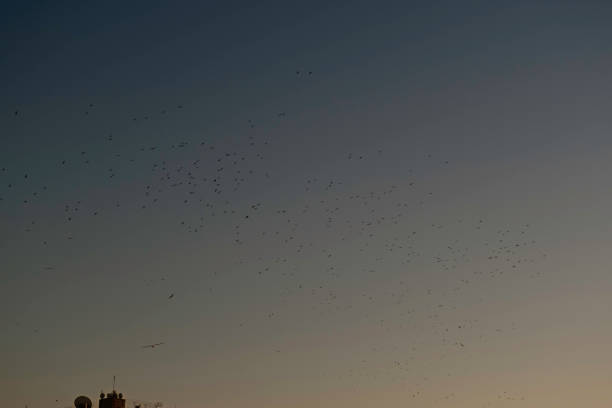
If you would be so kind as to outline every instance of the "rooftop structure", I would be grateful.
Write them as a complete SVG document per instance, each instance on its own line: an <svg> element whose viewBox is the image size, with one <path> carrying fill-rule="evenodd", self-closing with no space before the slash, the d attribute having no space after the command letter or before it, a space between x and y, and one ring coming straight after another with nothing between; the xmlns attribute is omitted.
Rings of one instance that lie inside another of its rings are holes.
<svg viewBox="0 0 612 408"><path fill-rule="evenodd" d="M111 393L107 393L106 395L102 392L100 395L99 405L98 408L125 408L125 400L122 393L117 393L114 389Z"/></svg>

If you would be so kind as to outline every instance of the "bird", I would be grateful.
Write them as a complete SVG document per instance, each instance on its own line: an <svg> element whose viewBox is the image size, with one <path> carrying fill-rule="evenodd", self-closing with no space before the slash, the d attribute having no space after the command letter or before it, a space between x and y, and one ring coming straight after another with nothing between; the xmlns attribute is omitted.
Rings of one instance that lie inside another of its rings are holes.
<svg viewBox="0 0 612 408"><path fill-rule="evenodd" d="M172 294L168 296L168 299L172 299L174 296L173 292Z"/></svg>
<svg viewBox="0 0 612 408"><path fill-rule="evenodd" d="M166 344L163 342L159 342L161 343L158 343L146 345L141 346L141 348L154 348L161 345Z"/></svg>

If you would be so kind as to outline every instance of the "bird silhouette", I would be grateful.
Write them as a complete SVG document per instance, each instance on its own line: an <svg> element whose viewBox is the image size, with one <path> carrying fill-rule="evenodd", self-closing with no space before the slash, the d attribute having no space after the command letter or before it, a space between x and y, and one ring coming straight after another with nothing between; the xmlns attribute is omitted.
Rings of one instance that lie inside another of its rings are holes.
<svg viewBox="0 0 612 408"><path fill-rule="evenodd" d="M163 342L159 342L161 343L158 343L146 345L141 346L141 348L154 348L161 345L166 344Z"/></svg>

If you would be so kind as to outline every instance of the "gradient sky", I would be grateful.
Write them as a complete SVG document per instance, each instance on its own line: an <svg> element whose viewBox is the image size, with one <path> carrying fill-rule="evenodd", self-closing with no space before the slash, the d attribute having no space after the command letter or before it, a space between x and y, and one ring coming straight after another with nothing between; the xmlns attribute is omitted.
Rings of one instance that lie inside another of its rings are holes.
<svg viewBox="0 0 612 408"><path fill-rule="evenodd" d="M96 400L100 390L111 391L113 375L128 400L160 401L180 408L297 407L609 407L612 403L611 249L612 167L612 6L607 1L249 2L128 2L20 2L2 5L0 47L0 302L0 390L6 406L67 408L80 393ZM140 346L164 342L152 350Z"/></svg>

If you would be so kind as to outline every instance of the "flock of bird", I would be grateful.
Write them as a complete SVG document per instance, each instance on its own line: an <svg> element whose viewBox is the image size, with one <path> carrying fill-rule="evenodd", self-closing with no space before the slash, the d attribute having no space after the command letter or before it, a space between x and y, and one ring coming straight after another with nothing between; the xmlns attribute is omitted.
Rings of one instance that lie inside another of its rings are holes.
<svg viewBox="0 0 612 408"><path fill-rule="evenodd" d="M494 220L469 216L425 224L424 211L437 200L436 186L423 184L425 170L401 169L401 182L373 186L352 182L334 174L293 180L300 192L281 204L255 197L250 193L273 185L278 176L269 158L274 141L256 130L256 121L248 120L244 127L244 135L235 140L197 140L192 137L164 144L148 143L123 145L121 139L111 134L104 135L105 151L89 152L86 148L56 159L53 169L32 170L2 166L0 174L0 204L20 211L30 217L22 232L40 238L37 245L50 246L57 240L73 241L84 237L73 233L75 224L85 224L92 218L106 217L106 222L112 223L117 210L167 213L169 207L177 230L192 235L194 240L214 228L224 228L240 269L258 279L273 279L282 284L278 296L288 307L296 298L308 300L311 311L323 317L358 311L377 324L382 333L404 333L423 329L422 321L427 321L427 333L437 336L442 354L459 353L475 347L474 341L492 341L505 330L515 329L485 327L478 320L464 319L450 323L459 308L453 304L461 293L479 281L521 276L521 271L536 276L531 265L546 257L538 249L529 221L513 226L501 225ZM31 206L47 206L54 189L67 190L54 182L46 182L44 175L62 171L81 174L84 179L95 173L95 188L118 192L101 203L79 197L78 192L70 191L59 208L50 208L62 221L51 231L45 231ZM348 368L343 377L349 379L370 379L383 376L400 381L412 378L413 364L422 349L416 344L384 366L373 366L365 359ZM373 148L347 154L337 160L350 167L369 168L384 160L385 149ZM362 290L358 299L346 288L353 279L394 281L393 285ZM128 122L148 121L182 113L187 109L181 104L148 115L125 117ZM425 152L421 158L424 167L451 172L452 161ZM268 320L281 319L287 311L269 310L262 318ZM113 187L118 180L135 194L126 196ZM170 340L141 345L144 350L172 344ZM96 112L96 104L85 104L84 115L90 117ZM15 120L27 120L27 114L18 108L12 115ZM167 301L179 301L180 296L169 288ZM369 344L369 352L375 357L384 348ZM384 316L385 305L393 307L398 316ZM278 112L276 120L291 120L287 112ZM313 76L312 71L296 70L296 76ZM288 351L277 344L271 349L276 353ZM44 269L52 273L57 266L48 265ZM415 386L414 399L423 393ZM428 277L419 276L420 270L427 270ZM500 398L522 399L503 394ZM243 327L247 322L240 321L235 326ZM312 272L315 263L320 270Z"/></svg>

